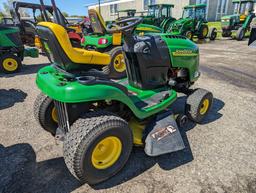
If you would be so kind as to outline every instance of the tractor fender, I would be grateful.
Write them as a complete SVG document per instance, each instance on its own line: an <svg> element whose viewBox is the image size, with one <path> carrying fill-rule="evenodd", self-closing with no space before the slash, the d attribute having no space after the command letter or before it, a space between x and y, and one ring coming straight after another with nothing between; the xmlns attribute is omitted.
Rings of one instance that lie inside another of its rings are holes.
<svg viewBox="0 0 256 193"><path fill-rule="evenodd" d="M59 74L59 72L52 66L48 66L41 69L40 70L37 75L36 83L39 89L46 95L55 100L65 103L82 103L89 102L91 103L99 101L118 101L126 105L133 113L137 118L142 119L149 117L156 113L165 109L175 100L176 100L177 94L175 91L171 90L169 99L164 102L160 104L155 108L141 109L136 106L132 99L137 96L130 97L130 94L121 89L114 85L101 83L97 84L84 84L80 82L76 79L73 81L63 81L63 74Z"/></svg>

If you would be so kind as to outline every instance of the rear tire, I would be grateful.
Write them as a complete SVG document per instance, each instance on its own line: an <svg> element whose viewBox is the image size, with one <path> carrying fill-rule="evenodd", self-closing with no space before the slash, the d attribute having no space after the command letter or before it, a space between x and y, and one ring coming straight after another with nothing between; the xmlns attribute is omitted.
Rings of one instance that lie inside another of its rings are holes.
<svg viewBox="0 0 256 193"><path fill-rule="evenodd" d="M201 123L208 113L211 108L213 101L213 94L210 92L206 90L202 89L197 89L197 90L192 93L192 94L188 96L185 109L187 115L189 119L197 123Z"/></svg>
<svg viewBox="0 0 256 193"><path fill-rule="evenodd" d="M123 47L119 46L114 48L108 53L111 57L111 63L107 66L103 67L103 72L108 75L108 77L115 79L121 79L126 77L126 67L122 50L122 48Z"/></svg>
<svg viewBox="0 0 256 193"><path fill-rule="evenodd" d="M37 97L34 103L34 116L36 120L43 129L55 136L57 127L58 127L58 124L56 118L57 114L56 110L54 113L54 103L52 99L42 93L40 93ZM54 116L56 117L53 117Z"/></svg>
<svg viewBox="0 0 256 193"><path fill-rule="evenodd" d="M82 182L86 182L89 184L96 184L106 180L113 176L123 168L129 157L133 146L133 137L131 129L128 127L128 123L119 117L107 112L102 111L96 112L89 113L79 119L71 126L71 130L66 136L64 142L64 159L67 166L71 173Z"/></svg>
<svg viewBox="0 0 256 193"><path fill-rule="evenodd" d="M0 71L2 71L7 74L15 73L19 72L22 66L21 59L17 56L13 54L6 54L1 56L0 57Z"/></svg>
<svg viewBox="0 0 256 193"><path fill-rule="evenodd" d="M198 38L201 39L205 39L207 36L209 32L209 29L207 25L202 25L200 28Z"/></svg>
<svg viewBox="0 0 256 193"><path fill-rule="evenodd" d="M245 35L245 29L242 27L240 27L237 32L236 34L236 38L238 41L242 41L244 39Z"/></svg>

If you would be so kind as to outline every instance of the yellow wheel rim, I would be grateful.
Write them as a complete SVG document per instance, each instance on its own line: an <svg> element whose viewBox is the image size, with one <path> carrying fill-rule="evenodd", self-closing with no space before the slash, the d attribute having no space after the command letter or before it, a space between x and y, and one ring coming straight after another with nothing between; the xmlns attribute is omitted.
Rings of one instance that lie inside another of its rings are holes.
<svg viewBox="0 0 256 193"><path fill-rule="evenodd" d="M55 107L52 109L51 116L54 122L58 123L58 120L57 111Z"/></svg>
<svg viewBox="0 0 256 193"><path fill-rule="evenodd" d="M208 33L208 29L205 27L203 30L203 36L206 37Z"/></svg>
<svg viewBox="0 0 256 193"><path fill-rule="evenodd" d="M18 62L14 59L12 58L6 58L5 60L4 58L3 64L3 68L7 71L11 72L17 70L18 66Z"/></svg>
<svg viewBox="0 0 256 193"><path fill-rule="evenodd" d="M208 99L205 99L202 104L200 110L200 114L203 115L206 113L209 107L210 102L209 101Z"/></svg>
<svg viewBox="0 0 256 193"><path fill-rule="evenodd" d="M118 54L114 59L114 67L117 72L124 72L126 69L126 67L123 54Z"/></svg>
<svg viewBox="0 0 256 193"><path fill-rule="evenodd" d="M116 137L108 137L104 139L97 144L93 151L91 160L93 165L96 169L105 169L110 167L117 161L120 156L122 148L122 144L120 140Z"/></svg>

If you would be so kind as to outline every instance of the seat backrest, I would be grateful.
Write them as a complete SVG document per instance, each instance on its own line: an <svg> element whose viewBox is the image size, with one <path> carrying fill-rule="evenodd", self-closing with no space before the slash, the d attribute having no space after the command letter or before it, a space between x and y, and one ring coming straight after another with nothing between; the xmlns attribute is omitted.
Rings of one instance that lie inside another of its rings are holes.
<svg viewBox="0 0 256 193"><path fill-rule="evenodd" d="M93 68L97 69L101 67L96 65L91 64L93 52L83 50L83 52L82 53L72 47L71 43L68 36L67 32L63 26L54 23L46 22L42 22L37 25L36 29L42 43L43 47L51 61L55 63L55 64L63 69L68 71L78 69L83 69L88 70ZM91 65L78 65L80 64L84 64L86 63Z"/></svg>
<svg viewBox="0 0 256 193"><path fill-rule="evenodd" d="M94 33L100 34L104 34L108 31L106 31L106 27L105 22L101 15L97 10L91 9L88 11L89 15L89 16L91 23L92 28Z"/></svg>

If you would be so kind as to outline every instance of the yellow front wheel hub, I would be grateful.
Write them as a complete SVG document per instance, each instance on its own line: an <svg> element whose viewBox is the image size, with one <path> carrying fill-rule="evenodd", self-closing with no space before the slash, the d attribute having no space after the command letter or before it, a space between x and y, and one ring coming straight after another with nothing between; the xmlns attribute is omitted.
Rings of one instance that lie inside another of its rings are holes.
<svg viewBox="0 0 256 193"><path fill-rule="evenodd" d="M18 66L18 62L14 59L12 58L7 58L3 60L3 68L7 71L11 72L17 70Z"/></svg>
<svg viewBox="0 0 256 193"><path fill-rule="evenodd" d="M119 138L111 136L112 137L108 137L100 141L93 150L91 159L93 166L97 169L106 169L112 166L119 158L121 154L122 148L122 144Z"/></svg>
<svg viewBox="0 0 256 193"><path fill-rule="evenodd" d="M200 110L200 114L203 115L208 111L210 102L209 101L208 99L205 99L202 104Z"/></svg>
<svg viewBox="0 0 256 193"><path fill-rule="evenodd" d="M118 54L114 59L114 67L117 72L124 72L126 69L126 67L123 54Z"/></svg>
<svg viewBox="0 0 256 193"><path fill-rule="evenodd" d="M57 111L55 107L52 109L51 116L53 121L57 123L58 123L58 120Z"/></svg>

